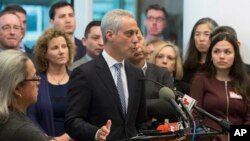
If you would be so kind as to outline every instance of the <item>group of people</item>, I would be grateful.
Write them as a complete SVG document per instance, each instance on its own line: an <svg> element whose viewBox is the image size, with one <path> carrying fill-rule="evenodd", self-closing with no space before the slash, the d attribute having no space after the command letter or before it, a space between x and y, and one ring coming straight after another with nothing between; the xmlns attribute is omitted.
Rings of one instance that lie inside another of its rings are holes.
<svg viewBox="0 0 250 141"><path fill-rule="evenodd" d="M144 36L132 14L125 10L115 9L106 13L101 21L92 21L87 25L82 41L73 36L76 25L73 6L63 0L52 5L49 12L51 27L41 35L31 52L21 41L26 32L26 11L18 5L7 5L0 15L0 102L0 140L26 140L86 141L122 140L137 136L140 130L153 129L168 119L172 123L180 120L179 114L169 101L159 98L159 90L164 86L188 94L197 100L197 104L210 113L233 124L250 124L250 113L249 109L250 97L248 66L242 62L239 50L240 46L235 30L228 26L219 26L212 18L201 18L195 25L192 30L184 63L181 56L179 47L174 43L165 39L162 32L167 28L167 21L168 15L166 10L157 4L149 6L146 10L145 26L148 33ZM213 130L219 131L222 129L213 121L207 118L204 122ZM214 137L218 140L228 141L228 134ZM195 118L200 118L198 113L194 113Z"/></svg>

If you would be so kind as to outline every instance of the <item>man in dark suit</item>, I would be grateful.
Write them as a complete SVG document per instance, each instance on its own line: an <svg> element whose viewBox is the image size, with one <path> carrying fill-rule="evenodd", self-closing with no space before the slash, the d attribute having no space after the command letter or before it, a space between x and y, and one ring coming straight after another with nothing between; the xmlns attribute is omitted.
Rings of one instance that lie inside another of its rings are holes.
<svg viewBox="0 0 250 141"><path fill-rule="evenodd" d="M104 51L97 57L91 61L82 65L74 70L70 77L68 92L68 98L66 111L65 130L75 141L114 140L126 139L137 135L138 130L146 128L147 115L145 98L143 94L143 83L138 79L142 77L144 72L123 60L135 49L138 40L137 36L138 28L136 21L130 13L124 10L117 9L109 12L103 17L101 24L102 33L104 40ZM121 65L120 72L116 67L117 64Z"/></svg>
<svg viewBox="0 0 250 141"><path fill-rule="evenodd" d="M136 44L137 49L133 54L127 58L129 61L137 67L142 69L145 75L146 81L145 79L144 86L144 91L146 98L146 102L149 120L153 120L154 122L155 123L151 124L150 125L151 121L149 121L149 126L150 128L154 128L159 123L164 122L165 119L169 119L171 121L177 121L175 109L172 107L171 103L168 102L159 98L159 91L162 87L163 84L167 87L173 87L173 80L169 73L166 69L159 67L153 64L149 63L146 62L146 58L148 54L146 47L146 42L141 32L139 32L138 35L139 42ZM151 81L159 82L161 84L157 84Z"/></svg>
<svg viewBox="0 0 250 141"><path fill-rule="evenodd" d="M63 31L69 34L72 38L72 42L74 42L76 46L76 54L74 58L74 62L75 61L83 57L86 53L86 48L82 46L81 40L78 39L73 36L76 26L76 21L75 17L74 10L73 6L69 3L65 1L59 1L52 5L49 11L50 23L52 27L61 29Z"/></svg>

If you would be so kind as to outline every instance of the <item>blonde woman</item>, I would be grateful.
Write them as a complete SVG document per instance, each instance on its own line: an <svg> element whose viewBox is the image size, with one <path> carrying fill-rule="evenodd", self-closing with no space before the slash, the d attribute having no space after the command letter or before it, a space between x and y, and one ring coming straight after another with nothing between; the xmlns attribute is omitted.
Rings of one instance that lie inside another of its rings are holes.
<svg viewBox="0 0 250 141"><path fill-rule="evenodd" d="M173 79L175 88L180 91L187 93L189 92L188 85L185 83L181 81L183 76L183 71L182 62L181 60L179 48L173 43L169 41L162 41L158 40L160 41L154 42L154 50L150 57L148 62L151 63L155 64L168 70Z"/></svg>

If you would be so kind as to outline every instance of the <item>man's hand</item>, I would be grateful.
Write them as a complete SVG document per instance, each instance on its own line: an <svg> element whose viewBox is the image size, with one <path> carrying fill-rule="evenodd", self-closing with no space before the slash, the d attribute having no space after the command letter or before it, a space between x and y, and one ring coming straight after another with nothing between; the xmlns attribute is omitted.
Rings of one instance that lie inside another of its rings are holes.
<svg viewBox="0 0 250 141"><path fill-rule="evenodd" d="M97 132L96 139L98 141L106 141L106 139L110 132L112 122L110 121L112 120L108 120L106 124L107 125L102 126Z"/></svg>

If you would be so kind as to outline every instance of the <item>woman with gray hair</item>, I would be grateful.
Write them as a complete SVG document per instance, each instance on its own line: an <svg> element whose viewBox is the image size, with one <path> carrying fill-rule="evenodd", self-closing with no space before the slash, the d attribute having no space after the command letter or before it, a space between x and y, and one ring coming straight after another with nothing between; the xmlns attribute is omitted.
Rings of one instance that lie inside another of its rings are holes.
<svg viewBox="0 0 250 141"><path fill-rule="evenodd" d="M47 141L50 139L38 129L29 119L26 115L26 111L27 107L37 101L38 91L38 87L40 79L36 74L36 70L33 63L25 54L19 51L13 50L8 50L0 52L0 67L1 65L0 74L0 134L0 140L3 141Z"/></svg>

